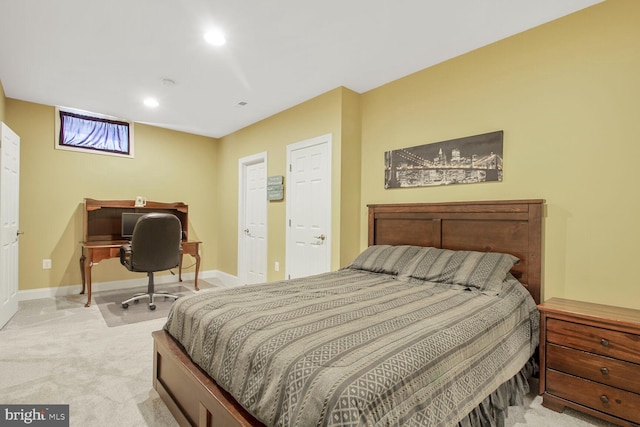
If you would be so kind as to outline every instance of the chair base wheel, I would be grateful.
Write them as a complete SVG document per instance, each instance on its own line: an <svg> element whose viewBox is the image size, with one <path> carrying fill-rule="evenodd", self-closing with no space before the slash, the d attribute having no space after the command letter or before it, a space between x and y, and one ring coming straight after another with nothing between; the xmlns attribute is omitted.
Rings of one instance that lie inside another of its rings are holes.
<svg viewBox="0 0 640 427"><path fill-rule="evenodd" d="M123 310L129 307L130 303L139 304L141 299L145 299L149 301L149 310L154 311L156 308L155 302L158 298L162 297L165 302L168 299L176 299L180 296L171 294L163 291L155 293L153 292L144 293L140 293L135 295L131 298L122 302L121 303Z"/></svg>

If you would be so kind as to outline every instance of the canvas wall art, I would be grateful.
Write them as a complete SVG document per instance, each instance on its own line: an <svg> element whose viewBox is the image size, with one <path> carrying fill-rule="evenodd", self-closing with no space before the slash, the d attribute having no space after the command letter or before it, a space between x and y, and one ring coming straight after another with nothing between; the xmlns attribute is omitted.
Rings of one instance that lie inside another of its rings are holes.
<svg viewBox="0 0 640 427"><path fill-rule="evenodd" d="M399 188L446 185L498 181L502 181L503 171L503 130L488 133L389 151L385 152L385 188Z"/></svg>

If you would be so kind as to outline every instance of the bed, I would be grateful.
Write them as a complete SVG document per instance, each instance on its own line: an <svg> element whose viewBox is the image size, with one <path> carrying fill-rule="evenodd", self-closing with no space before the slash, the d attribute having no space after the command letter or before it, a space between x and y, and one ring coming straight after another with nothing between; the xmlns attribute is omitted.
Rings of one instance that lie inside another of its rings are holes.
<svg viewBox="0 0 640 427"><path fill-rule="evenodd" d="M177 301L163 330L154 332L154 387L181 426L339 425L486 425L503 421L508 405L519 403L527 389L526 379L535 368L534 350L538 343L538 315L535 305L541 298L542 221L544 204L543 200L518 200L445 203L368 205L369 246L346 268L319 276L199 294ZM442 265L475 267L437 270L435 259L453 260Z"/></svg>

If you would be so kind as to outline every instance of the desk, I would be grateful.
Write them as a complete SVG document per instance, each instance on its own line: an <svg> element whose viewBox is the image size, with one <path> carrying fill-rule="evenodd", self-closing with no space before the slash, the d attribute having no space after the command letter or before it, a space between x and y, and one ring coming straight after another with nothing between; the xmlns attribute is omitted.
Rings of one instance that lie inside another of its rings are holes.
<svg viewBox="0 0 640 427"><path fill-rule="evenodd" d="M87 289L87 302L84 307L91 306L92 288L91 270L93 266L103 260L111 258L119 258L121 245L129 244L131 242L124 241L104 241L82 242L82 255L80 259L80 265L82 280L82 290L79 294L84 294ZM179 281L182 282L182 262L184 254L192 255L196 260L195 278L194 280L195 290L199 290L198 285L198 278L200 263L199 246L201 242L197 241L181 241L182 251L179 266Z"/></svg>
<svg viewBox="0 0 640 427"><path fill-rule="evenodd" d="M104 259L119 258L120 245L130 243L122 238L122 213L149 213L154 212L167 213L177 216L181 223L182 231L182 254L189 254L196 258L195 290L199 290L197 283L200 264L199 241L189 241L188 236L188 205L182 202L173 202L169 203L149 201L143 206L137 206L134 200L100 200L85 198L84 203L82 253L80 260L80 266L82 278L82 295L88 288L88 298L85 306L89 307L91 303L91 267ZM179 280L182 281L182 256L179 265Z"/></svg>

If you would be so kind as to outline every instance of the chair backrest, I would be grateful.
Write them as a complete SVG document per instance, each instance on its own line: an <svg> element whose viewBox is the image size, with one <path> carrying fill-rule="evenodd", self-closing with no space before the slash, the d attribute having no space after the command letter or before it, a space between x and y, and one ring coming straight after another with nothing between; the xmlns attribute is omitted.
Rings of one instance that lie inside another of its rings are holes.
<svg viewBox="0 0 640 427"><path fill-rule="evenodd" d="M182 228L180 221L175 215L164 213L151 213L141 217L136 223L131 240L131 264L133 271L149 272L166 270L177 267L180 261Z"/></svg>

